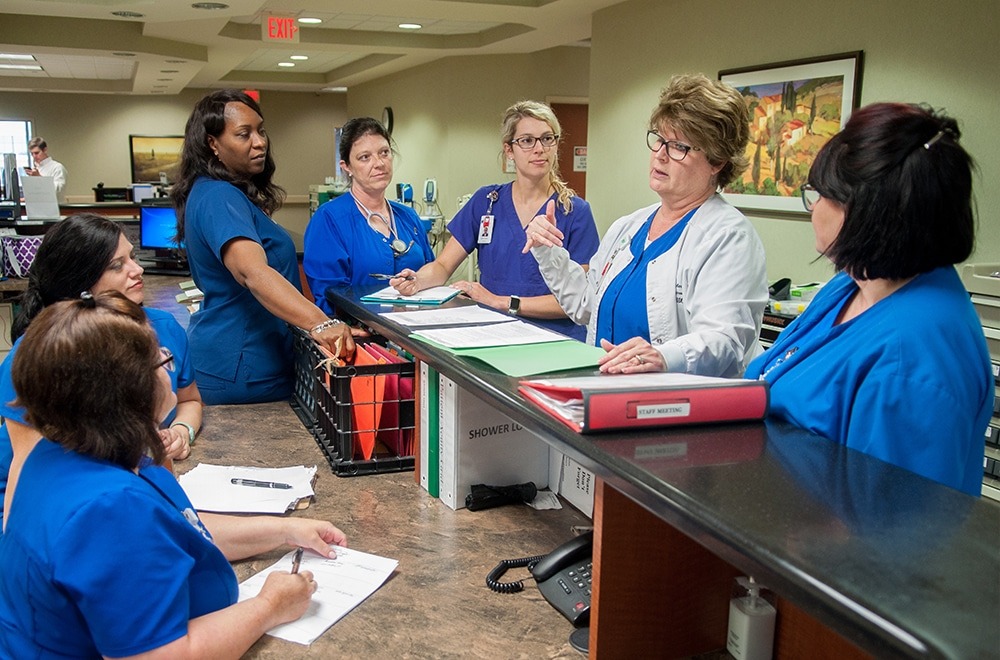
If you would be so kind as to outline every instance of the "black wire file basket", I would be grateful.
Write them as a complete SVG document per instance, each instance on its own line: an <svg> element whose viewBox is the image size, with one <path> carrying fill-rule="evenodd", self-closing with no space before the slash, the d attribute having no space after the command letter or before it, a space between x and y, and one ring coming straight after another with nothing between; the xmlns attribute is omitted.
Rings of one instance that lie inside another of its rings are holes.
<svg viewBox="0 0 1000 660"><path fill-rule="evenodd" d="M413 470L415 444L414 361L391 352L380 337L367 338L359 344L354 364L338 364L328 358L306 332L292 327L294 344L295 383L292 407L325 455L334 473L339 476L352 476Z"/></svg>

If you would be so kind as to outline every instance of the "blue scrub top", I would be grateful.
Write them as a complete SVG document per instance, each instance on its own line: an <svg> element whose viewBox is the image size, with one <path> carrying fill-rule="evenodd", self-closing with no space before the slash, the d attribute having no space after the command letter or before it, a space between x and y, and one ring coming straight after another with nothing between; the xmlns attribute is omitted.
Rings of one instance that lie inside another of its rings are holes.
<svg viewBox="0 0 1000 660"><path fill-rule="evenodd" d="M832 440L973 495L981 493L984 433L992 413L994 390L989 356L980 322L955 269L949 266L923 273L854 319L835 325L837 315L859 287L846 273L838 273L826 284L802 314L780 334L772 347L748 365L745 378L765 378L770 384L770 414Z"/></svg>
<svg viewBox="0 0 1000 660"><path fill-rule="evenodd" d="M646 244L653 219L658 209L654 211L633 238L630 245L632 260L610 283L601 299L598 311L595 345L600 346L601 339L605 339L616 345L637 336L650 342L648 314L647 273L650 263L670 250L677 242L691 218L700 207L696 207L683 216L676 224L647 246Z"/></svg>
<svg viewBox="0 0 1000 660"><path fill-rule="evenodd" d="M370 277L371 273L394 274L405 268L416 270L435 258L422 224L416 213L408 206L390 201L398 238L407 244L414 242L408 251L397 257L391 247L391 240L372 228L366 218L358 208L354 197L348 193L337 197L321 205L311 218L304 236L303 269L317 306L332 315L334 311L324 296L329 287L351 287L366 290L378 285L387 286L388 282Z"/></svg>
<svg viewBox="0 0 1000 660"><path fill-rule="evenodd" d="M193 279L205 296L200 309L192 315L188 335L200 391L207 404L260 402L286 399L291 396L293 380L293 355L291 334L285 322L268 312L249 290L239 284L222 261L222 249L233 239L245 238L262 245L268 265L301 292L296 248L287 231L262 212L239 189L227 182L201 177L193 185L185 210L185 240Z"/></svg>
<svg viewBox="0 0 1000 660"><path fill-rule="evenodd" d="M147 464L137 474L122 467L78 454L44 439L32 451L24 465L5 532L0 538L0 562L4 575L0 585L0 658L127 656L154 650L186 635L189 620L228 607L237 601L238 589L235 573L199 520L187 497L169 470Z"/></svg>
<svg viewBox="0 0 1000 660"><path fill-rule="evenodd" d="M457 213L447 227L468 254L477 249L481 284L495 295L531 297L552 294L540 273L537 261L530 253L521 254L527 238L515 208L512 197L512 183L482 187ZM597 250L600 241L590 206L584 199L573 196L571 213L564 212L562 205L557 202L555 217L557 226L564 234L563 243L573 261L579 264L588 264ZM567 318L555 319L528 319L532 322L582 341L586 339L586 329ZM491 243L478 244L481 219L488 212L494 216L494 227ZM491 205L487 195L496 192L497 199ZM536 213L543 216L547 200ZM554 193L549 199L558 200Z"/></svg>
<svg viewBox="0 0 1000 660"><path fill-rule="evenodd" d="M194 383L194 372L185 331L171 314L154 308L143 308L162 348L169 350L174 356L175 370L169 373L172 388L175 393L180 389ZM0 365L0 415L5 420L0 426L0 517L3 513L3 498L6 488L10 465L13 457L12 447L6 420L12 420L26 426L25 411L22 407L13 405L16 395L11 376L13 360L23 336L17 339L6 357ZM177 410L171 410L162 427L167 427L174 418Z"/></svg>

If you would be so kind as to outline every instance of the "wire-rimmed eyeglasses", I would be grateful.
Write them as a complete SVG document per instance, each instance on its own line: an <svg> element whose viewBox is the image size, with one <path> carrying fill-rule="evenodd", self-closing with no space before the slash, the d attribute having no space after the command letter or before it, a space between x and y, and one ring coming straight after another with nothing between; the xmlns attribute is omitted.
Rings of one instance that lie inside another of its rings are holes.
<svg viewBox="0 0 1000 660"><path fill-rule="evenodd" d="M651 130L647 132L646 140L648 148L655 153L665 146L669 158L675 161L683 161L690 151L701 151L701 149L675 140L668 140L659 135L656 131Z"/></svg>
<svg viewBox="0 0 1000 660"><path fill-rule="evenodd" d="M156 368L160 368L161 367L165 369L169 372L173 372L176 368L174 360L174 356L170 350L164 347L160 347L159 349L163 359L157 363Z"/></svg>
<svg viewBox="0 0 1000 660"><path fill-rule="evenodd" d="M553 134L547 134L539 137L529 136L522 136L511 140L508 144L516 145L521 149L525 151L529 151L533 149L536 143L540 143L545 148L550 148L556 145L559 140L560 136Z"/></svg>
<svg viewBox="0 0 1000 660"><path fill-rule="evenodd" d="M807 183L801 186L801 196L804 207L808 212L812 212L822 197L821 193L813 186Z"/></svg>

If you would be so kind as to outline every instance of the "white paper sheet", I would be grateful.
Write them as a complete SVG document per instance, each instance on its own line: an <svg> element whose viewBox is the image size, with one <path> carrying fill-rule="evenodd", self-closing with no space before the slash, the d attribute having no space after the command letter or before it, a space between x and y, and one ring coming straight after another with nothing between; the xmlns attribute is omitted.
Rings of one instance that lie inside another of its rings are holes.
<svg viewBox="0 0 1000 660"><path fill-rule="evenodd" d="M300 571L311 571L317 584L317 589L305 614L298 620L275 627L267 634L289 641L305 645L310 644L331 626L346 615L380 587L398 566L398 561L346 548L337 547L337 559L328 559L309 551L304 554L300 566ZM249 578L239 585L239 602L259 594L267 575L274 571L290 572L294 550L270 567Z"/></svg>
<svg viewBox="0 0 1000 660"><path fill-rule="evenodd" d="M487 324L512 322L517 319L499 312L476 305L440 309L438 308L404 312L392 312L381 314L382 317L396 322L408 327L420 327Z"/></svg>
<svg viewBox="0 0 1000 660"><path fill-rule="evenodd" d="M467 326L451 328L420 330L413 334L424 337L449 348L478 348L532 344L567 340L567 336L521 321L483 326Z"/></svg>
<svg viewBox="0 0 1000 660"><path fill-rule="evenodd" d="M224 513L262 513L281 514L293 507L300 499L313 496L312 481L318 468L300 466L277 468L222 466L202 463L180 477L180 484L197 510ZM292 489L267 488L232 484L233 478L267 482L277 482L291 485Z"/></svg>

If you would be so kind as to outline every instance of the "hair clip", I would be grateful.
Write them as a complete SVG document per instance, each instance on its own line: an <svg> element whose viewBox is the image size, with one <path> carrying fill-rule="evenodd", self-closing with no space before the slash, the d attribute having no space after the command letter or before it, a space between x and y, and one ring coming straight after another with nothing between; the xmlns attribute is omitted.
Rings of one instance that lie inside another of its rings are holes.
<svg viewBox="0 0 1000 660"><path fill-rule="evenodd" d="M90 291L84 291L80 294L80 298L83 302L85 307L91 309L96 308L96 301L94 297Z"/></svg>
<svg viewBox="0 0 1000 660"><path fill-rule="evenodd" d="M84 300L92 300L93 298L93 294L89 291L84 291L80 293L80 298Z"/></svg>
<svg viewBox="0 0 1000 660"><path fill-rule="evenodd" d="M943 137L945 133L945 129L941 129L933 137L923 144L923 147L926 151Z"/></svg>

